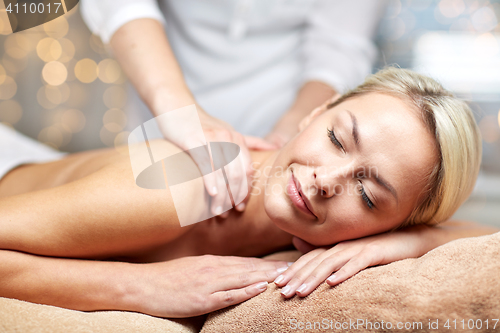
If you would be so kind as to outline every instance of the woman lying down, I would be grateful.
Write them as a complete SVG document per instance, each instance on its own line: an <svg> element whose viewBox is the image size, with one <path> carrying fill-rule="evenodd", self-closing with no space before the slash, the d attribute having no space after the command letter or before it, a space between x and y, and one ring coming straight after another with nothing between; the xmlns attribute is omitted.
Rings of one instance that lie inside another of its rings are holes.
<svg viewBox="0 0 500 333"><path fill-rule="evenodd" d="M493 233L495 229L464 222L447 221L470 194L478 173L481 155L480 137L470 109L431 79L406 70L389 68L369 77L361 86L313 111L301 124L301 132L279 151L253 151L252 156L257 166L257 174L245 212L232 211L227 219L217 217L185 227L180 226L169 190L147 190L136 186L128 157L113 150L93 151L70 155L54 162L19 166L7 173L0 183L0 296L80 310L126 310L164 317L190 317L242 302L264 291L270 281L280 287L283 297L305 297L323 282L335 286L367 267L419 256L453 239ZM290 247L293 243L306 254L290 266L285 262L255 258ZM168 142L159 141L171 154L181 151ZM272 191L273 186L287 190ZM205 200L202 195L191 200Z"/></svg>

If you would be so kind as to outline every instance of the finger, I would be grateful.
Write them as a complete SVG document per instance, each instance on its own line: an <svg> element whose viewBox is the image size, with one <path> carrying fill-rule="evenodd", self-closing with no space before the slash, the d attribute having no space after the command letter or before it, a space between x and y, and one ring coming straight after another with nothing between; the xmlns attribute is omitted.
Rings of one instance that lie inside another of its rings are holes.
<svg viewBox="0 0 500 333"><path fill-rule="evenodd" d="M267 141L261 138L253 136L244 136L245 143L246 145L249 149L258 150L271 150L278 149L278 147L274 144Z"/></svg>
<svg viewBox="0 0 500 333"><path fill-rule="evenodd" d="M338 256L330 256L323 259L319 265L312 270L306 278L302 280L298 280L295 282L292 280L289 284L292 291L296 287L296 289L295 293L301 297L304 297L308 295L313 291L330 276L334 272L338 270L345 262L345 260L339 260ZM299 283L298 287L295 286Z"/></svg>
<svg viewBox="0 0 500 333"><path fill-rule="evenodd" d="M288 266L292 265L286 261L278 260L270 260L266 259L249 257L231 256L215 256L219 261L218 263L221 265L232 265L230 266L239 265L253 265L255 270L258 269L269 269L273 267L277 269L281 267Z"/></svg>
<svg viewBox="0 0 500 333"><path fill-rule="evenodd" d="M237 204L237 210L242 211L245 207L246 203L250 197L244 193L249 193L253 174L254 170L252 167L252 161L250 153L242 137L240 142L241 154L241 163L238 163L243 170L242 175L246 177L246 183L244 188L239 188L238 192L236 192L239 197L235 200L235 204Z"/></svg>
<svg viewBox="0 0 500 333"><path fill-rule="evenodd" d="M294 276L312 260L313 260L326 251L325 249L320 248L312 251L302 256L294 263L284 272L279 276L278 276L274 282L278 286L283 286L287 284Z"/></svg>
<svg viewBox="0 0 500 333"><path fill-rule="evenodd" d="M251 298L261 293L267 289L268 283L264 281L256 283L244 288L215 292L209 296L210 312L236 304L238 304Z"/></svg>
<svg viewBox="0 0 500 333"><path fill-rule="evenodd" d="M230 162L224 168L231 192L235 205L238 205L243 199L240 194L242 187L246 187L246 171L241 162L238 158L233 160L234 156L234 152L232 148L228 146L224 146L226 149L222 149L222 153L226 161ZM233 133L233 142L240 147L240 151L244 148L243 145L244 143L241 134L237 132Z"/></svg>
<svg viewBox="0 0 500 333"><path fill-rule="evenodd" d="M260 281L272 282L276 277L279 273L274 269L269 270L245 271L228 275L222 276L217 279L213 279L210 283L210 289L219 291L235 289L239 288L243 288L255 283L262 282Z"/></svg>
<svg viewBox="0 0 500 333"><path fill-rule="evenodd" d="M204 184L206 189L210 196L216 195L219 191L215 174L211 172L206 172L212 170L212 165L210 160L210 156L208 154L196 153L190 153L193 160L198 166L202 174L205 173L203 177Z"/></svg>
<svg viewBox="0 0 500 333"><path fill-rule="evenodd" d="M232 192L237 211L243 212L246 206L245 202L247 197L250 191L250 184L253 171L251 161L249 159L249 163L245 163L244 158L239 160L235 160L233 164L234 166L234 171L232 171L236 173L236 182L238 183L238 187ZM244 140L242 135L238 135L237 143L240 145L244 145Z"/></svg>
<svg viewBox="0 0 500 333"><path fill-rule="evenodd" d="M379 257L377 253L374 253L370 251L363 251L356 255L350 260L337 271L326 280L326 281L330 286L334 286L344 281L353 276L362 270L370 266L378 264L377 258Z"/></svg>

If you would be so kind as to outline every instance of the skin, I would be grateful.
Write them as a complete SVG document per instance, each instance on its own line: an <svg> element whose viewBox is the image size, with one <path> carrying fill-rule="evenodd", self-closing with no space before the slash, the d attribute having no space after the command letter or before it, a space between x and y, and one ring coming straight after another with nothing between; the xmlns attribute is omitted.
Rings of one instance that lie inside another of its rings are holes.
<svg viewBox="0 0 500 333"><path fill-rule="evenodd" d="M418 201L418 190L412 190L409 181L398 172L401 161L389 159L394 155L414 160L403 162L411 174L428 172L434 157L432 141L425 140L427 133L404 103L384 95L372 95L347 101L330 110L317 109L303 122L304 129L281 151L252 152L256 173L247 209L243 212L232 211L227 220L217 217L186 227L179 227L169 190L147 190L135 186L127 151L98 151L76 154L55 162L16 168L0 181L0 255L4 264L0 266L0 295L79 310L102 310L109 309L135 311L161 317L185 317L203 314L247 300L265 290L267 283L275 280L285 297L306 296L327 279L327 284L336 285L367 267L423 255L430 250L453 239L488 234L498 230L463 222L447 222L438 227L416 226L395 232L366 236L391 229L398 223L390 213L403 218L409 214L409 205ZM366 208L358 195L325 195L308 193L318 219L305 215L288 201L286 194L266 195L266 189L275 182L282 185L285 180L268 174L265 170L305 168L299 179L307 189L322 185L310 175L313 169L329 184L348 183L348 179L336 173L320 173L321 168L332 164L355 166L374 164L396 190L400 201L397 205L370 179L363 179L364 184L376 198L377 211ZM306 254L290 267L284 262L234 256L254 257L289 248L293 244ZM344 111L346 107L357 117L362 148L356 151L349 143L349 118ZM326 135L326 126L338 128L338 137L347 152L341 152ZM205 199L201 181L190 197L194 203ZM155 141L170 154L181 152L179 148L167 141ZM404 137L409 146L392 142L396 134ZM404 117L408 118L404 134L399 131ZM375 132L376 124L385 130ZM338 242L335 246L315 247ZM409 156L409 150L421 152Z"/></svg>
<svg viewBox="0 0 500 333"><path fill-rule="evenodd" d="M274 149L282 147L288 140L298 132L298 124L312 109L319 105L327 98L334 94L334 90L324 82L312 81L306 82L297 94L296 99L291 107L278 122L266 138L267 141L252 136L244 136L236 131L227 123L211 116L198 104L184 79L181 69L171 48L163 26L158 21L151 19L138 19L127 23L118 29L112 37L110 45L114 55L129 79L135 87L144 102L155 116L189 105L196 105L199 117L204 130L205 137L191 136L190 140L181 139L175 135L177 129L184 124L174 123L158 123L165 138L174 143L185 150L205 144L204 140L211 142L223 141L236 143L240 146L247 172L242 167L234 166L229 174L229 178L232 184L242 183L242 179L247 178L247 183L250 184L252 175L250 149ZM208 174L203 179L207 192L214 197L211 203L212 213L219 214L216 210L224 205L224 198L225 184ZM246 200L237 206L237 210L242 211L246 208ZM194 160L197 164L202 166L211 161L201 160ZM220 217L228 217L227 212Z"/></svg>

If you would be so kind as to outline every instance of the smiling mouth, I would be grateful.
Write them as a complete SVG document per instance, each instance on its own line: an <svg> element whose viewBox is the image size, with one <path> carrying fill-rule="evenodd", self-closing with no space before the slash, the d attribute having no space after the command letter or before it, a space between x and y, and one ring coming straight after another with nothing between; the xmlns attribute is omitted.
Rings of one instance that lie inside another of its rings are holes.
<svg viewBox="0 0 500 333"><path fill-rule="evenodd" d="M302 192L300 183L297 180L292 173L287 186L287 193L292 202L298 209L306 214L317 218L310 208L310 204L305 196Z"/></svg>

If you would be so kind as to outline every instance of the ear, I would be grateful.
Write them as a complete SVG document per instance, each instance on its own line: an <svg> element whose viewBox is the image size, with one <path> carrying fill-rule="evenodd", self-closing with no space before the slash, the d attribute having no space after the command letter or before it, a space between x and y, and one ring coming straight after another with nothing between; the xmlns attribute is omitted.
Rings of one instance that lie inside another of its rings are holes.
<svg viewBox="0 0 500 333"><path fill-rule="evenodd" d="M340 94L336 94L323 103L322 105L316 108L308 115L304 118L302 120L299 124L299 131L301 131L306 127L308 126L310 122L320 114L327 110L327 106L334 102L339 98L342 96Z"/></svg>

